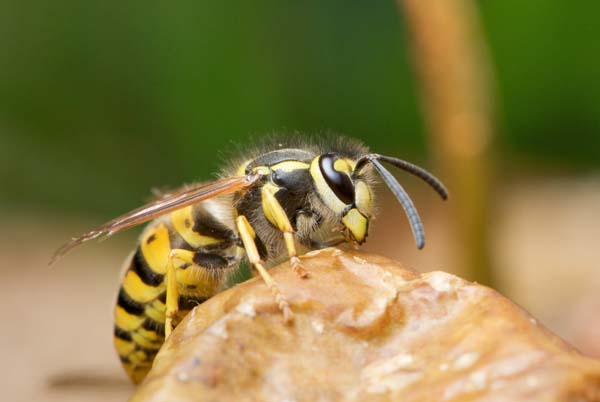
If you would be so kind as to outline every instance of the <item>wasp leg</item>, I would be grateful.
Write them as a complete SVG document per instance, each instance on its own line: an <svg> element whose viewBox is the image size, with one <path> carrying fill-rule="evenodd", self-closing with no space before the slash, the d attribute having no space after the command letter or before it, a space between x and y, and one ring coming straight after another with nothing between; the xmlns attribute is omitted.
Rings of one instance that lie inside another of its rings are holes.
<svg viewBox="0 0 600 402"><path fill-rule="evenodd" d="M245 216L239 215L236 221L237 227L249 260L250 262L255 268L271 291L278 305L284 316L284 321L287 323L293 321L293 314L287 301L281 292L277 284L261 263L259 254L254 240L256 236L255 232Z"/></svg>
<svg viewBox="0 0 600 402"><path fill-rule="evenodd" d="M274 224L283 234L291 265L293 269L301 278L307 278L309 274L302 266L297 254L294 239L294 230L283 208L274 195L273 191L267 186L263 186L261 194L263 209L268 220Z"/></svg>
<svg viewBox="0 0 600 402"><path fill-rule="evenodd" d="M168 338L173 329L173 321L179 309L178 302L179 297L176 276L176 269L174 261L176 257L176 253L177 249L172 249L168 258L166 278L166 301L165 324L165 338Z"/></svg>
<svg viewBox="0 0 600 402"><path fill-rule="evenodd" d="M194 264L193 257L194 253L183 249L172 249L169 254L168 259L166 277L166 301L165 324L165 339L168 338L174 327L173 322L179 310L179 293L176 275L176 271L180 266Z"/></svg>

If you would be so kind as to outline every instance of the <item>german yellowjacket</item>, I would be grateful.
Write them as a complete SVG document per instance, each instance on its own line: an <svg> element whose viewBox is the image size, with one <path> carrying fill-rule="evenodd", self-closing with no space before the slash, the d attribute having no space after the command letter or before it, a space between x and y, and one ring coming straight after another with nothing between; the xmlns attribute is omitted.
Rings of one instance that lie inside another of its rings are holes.
<svg viewBox="0 0 600 402"><path fill-rule="evenodd" d="M293 312L265 267L288 256L295 271L303 277L308 275L298 258L297 246L312 250L347 242L361 245L366 240L370 220L373 216L373 186L377 173L401 204L408 218L418 248L424 247L424 231L419 215L405 190L382 164L386 163L419 177L432 187L443 199L447 199L447 191L441 182L422 168L400 159L372 153L359 141L338 137L327 140L309 140L298 142L288 139L251 151L222 171L221 178L213 182L187 186L113 220L72 240L57 250L52 261L83 242L112 234L154 219L142 234L137 249L129 259L121 283L115 308L114 340L116 349L126 371L133 382L138 383L145 377L162 342L187 312L223 289L225 281L246 261L253 266L273 293L285 320L292 320Z"/></svg>

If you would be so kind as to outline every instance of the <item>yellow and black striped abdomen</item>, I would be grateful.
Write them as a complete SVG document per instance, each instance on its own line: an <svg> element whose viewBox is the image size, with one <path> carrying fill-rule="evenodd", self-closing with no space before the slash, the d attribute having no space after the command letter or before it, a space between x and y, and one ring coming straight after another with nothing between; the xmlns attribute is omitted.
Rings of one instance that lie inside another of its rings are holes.
<svg viewBox="0 0 600 402"><path fill-rule="evenodd" d="M169 231L165 224L158 224L146 232L142 238L138 248L132 257L121 284L115 309L115 346L124 367L131 379L136 383L142 380L151 366L156 353L164 341L165 303L166 296L164 276L166 272L166 265L170 249Z"/></svg>
<svg viewBox="0 0 600 402"><path fill-rule="evenodd" d="M176 275L179 293L179 317L181 318L196 305L201 303L216 293L219 289L228 267L234 267L239 260L239 255L229 256L234 244L235 237L232 232L219 222L201 205L182 209L173 213L166 219L155 221L142 235L138 248L131 258L123 277L115 308L115 319L114 340L116 349L127 373L134 383L140 382L150 369L155 356L164 341L165 328L166 274L169 255L173 248L185 250L193 256L193 264L178 267Z"/></svg>

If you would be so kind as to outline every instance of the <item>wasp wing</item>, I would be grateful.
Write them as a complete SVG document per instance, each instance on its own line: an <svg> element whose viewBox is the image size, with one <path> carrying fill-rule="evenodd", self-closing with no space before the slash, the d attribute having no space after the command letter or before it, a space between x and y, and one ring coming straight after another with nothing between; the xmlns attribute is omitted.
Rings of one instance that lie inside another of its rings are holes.
<svg viewBox="0 0 600 402"><path fill-rule="evenodd" d="M78 245L102 236L110 236L116 233L148 221L170 212L202 201L222 195L231 194L250 187L258 180L259 175L226 177L212 182L188 186L182 189L166 195L157 200L118 217L66 243L57 250L50 261L50 266L59 258Z"/></svg>

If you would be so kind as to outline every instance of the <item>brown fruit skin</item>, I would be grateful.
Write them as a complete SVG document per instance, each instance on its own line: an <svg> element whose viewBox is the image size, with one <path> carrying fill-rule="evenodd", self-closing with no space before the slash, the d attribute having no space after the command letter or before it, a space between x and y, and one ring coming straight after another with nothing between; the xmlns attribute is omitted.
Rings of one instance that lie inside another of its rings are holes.
<svg viewBox="0 0 600 402"><path fill-rule="evenodd" d="M302 256L302 264L311 273L308 279L298 278L286 262L270 270L288 299L295 314L294 324L286 325L268 290L260 280L254 279L221 293L193 310L176 329L158 354L153 368L131 400L137 402L182 401L401 401L600 401L600 362L586 357L547 330L526 312L493 290L442 272L419 274L392 260L376 255L330 248Z"/></svg>

